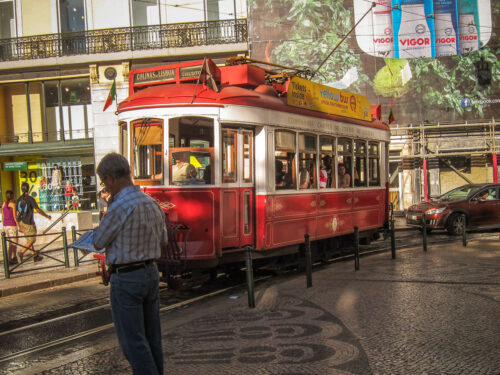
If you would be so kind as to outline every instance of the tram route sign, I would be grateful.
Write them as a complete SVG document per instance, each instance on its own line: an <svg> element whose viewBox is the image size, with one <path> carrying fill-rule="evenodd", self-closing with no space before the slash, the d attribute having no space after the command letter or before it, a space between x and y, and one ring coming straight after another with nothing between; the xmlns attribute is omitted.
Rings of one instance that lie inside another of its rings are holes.
<svg viewBox="0 0 500 375"><path fill-rule="evenodd" d="M372 121L371 110L369 100L365 96L319 84L299 77L293 77L289 85L287 95L287 104L293 106L325 113L369 121Z"/></svg>

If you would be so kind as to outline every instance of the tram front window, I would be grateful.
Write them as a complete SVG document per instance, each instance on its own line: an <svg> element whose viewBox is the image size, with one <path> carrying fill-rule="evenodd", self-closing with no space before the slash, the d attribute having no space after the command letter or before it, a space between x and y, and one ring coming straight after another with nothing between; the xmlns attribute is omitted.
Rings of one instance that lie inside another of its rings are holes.
<svg viewBox="0 0 500 375"><path fill-rule="evenodd" d="M170 170L170 183L174 185L189 185L212 184L214 183L212 163L214 155L213 142L213 120L208 118L198 117L182 117L169 120Z"/></svg>
<svg viewBox="0 0 500 375"><path fill-rule="evenodd" d="M148 118L131 122L132 134L133 156L132 165L134 179L143 180L152 180L152 182L160 183L163 177L163 124L162 120L156 119L146 119Z"/></svg>

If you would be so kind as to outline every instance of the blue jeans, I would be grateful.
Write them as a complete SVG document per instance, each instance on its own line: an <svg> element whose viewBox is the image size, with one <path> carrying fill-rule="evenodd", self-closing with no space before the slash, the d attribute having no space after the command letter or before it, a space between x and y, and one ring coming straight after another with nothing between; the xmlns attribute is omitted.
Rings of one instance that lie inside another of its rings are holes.
<svg viewBox="0 0 500 375"><path fill-rule="evenodd" d="M110 296L113 320L120 345L125 356L130 363L134 374L147 375L163 375L163 356L161 338L161 332L159 312L159 275L156 264L152 263L143 268L131 272L119 274L113 272L111 279Z"/></svg>

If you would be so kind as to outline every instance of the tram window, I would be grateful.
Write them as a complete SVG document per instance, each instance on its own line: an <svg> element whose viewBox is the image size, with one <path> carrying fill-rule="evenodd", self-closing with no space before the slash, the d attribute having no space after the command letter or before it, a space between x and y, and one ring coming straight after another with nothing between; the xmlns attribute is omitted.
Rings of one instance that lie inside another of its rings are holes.
<svg viewBox="0 0 500 375"><path fill-rule="evenodd" d="M253 149L253 132L242 131L243 137L243 182L252 182L252 171Z"/></svg>
<svg viewBox="0 0 500 375"><path fill-rule="evenodd" d="M222 170L223 182L237 182L237 131L226 129L222 129Z"/></svg>
<svg viewBox="0 0 500 375"><path fill-rule="evenodd" d="M353 173L354 179L354 186L367 186L367 151L366 142L357 140L354 143L354 148L355 160Z"/></svg>
<svg viewBox="0 0 500 375"><path fill-rule="evenodd" d="M133 168L133 175L135 179L150 180L156 181L156 183L160 183L163 177L163 121L158 119L153 119L146 118L131 122L132 133L131 131L132 138L133 156L132 164Z"/></svg>
<svg viewBox="0 0 500 375"><path fill-rule="evenodd" d="M169 126L170 164L170 183L176 185L189 185L210 184L214 183L213 172L212 168L214 157L214 133L213 120L209 118L199 117L181 117L169 119Z"/></svg>
<svg viewBox="0 0 500 375"><path fill-rule="evenodd" d="M338 188L347 188L352 187L352 163L353 159L352 152L352 141L349 139L338 139L337 150L338 148Z"/></svg>
<svg viewBox="0 0 500 375"><path fill-rule="evenodd" d="M380 186L380 172L379 145L378 143L370 142L368 147L369 163L369 186Z"/></svg>
<svg viewBox="0 0 500 375"><path fill-rule="evenodd" d="M335 163L336 165L335 156L335 138L329 137L320 136L320 163L319 188L335 188Z"/></svg>
<svg viewBox="0 0 500 375"><path fill-rule="evenodd" d="M275 187L277 190L286 189L295 189L295 160L296 144L295 133L284 131L275 131Z"/></svg>
<svg viewBox="0 0 500 375"><path fill-rule="evenodd" d="M299 171L298 184L300 189L307 189L316 188L316 136L312 135L303 134L299 134Z"/></svg>
<svg viewBox="0 0 500 375"><path fill-rule="evenodd" d="M119 123L120 135L120 139L119 150L120 154L127 158L128 160L128 136L127 123L125 122L121 122Z"/></svg>

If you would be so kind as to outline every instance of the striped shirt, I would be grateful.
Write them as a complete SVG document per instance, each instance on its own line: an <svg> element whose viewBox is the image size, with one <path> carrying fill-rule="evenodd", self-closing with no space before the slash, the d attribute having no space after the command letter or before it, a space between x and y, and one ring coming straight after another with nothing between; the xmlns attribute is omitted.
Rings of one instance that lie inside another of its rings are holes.
<svg viewBox="0 0 500 375"><path fill-rule="evenodd" d="M106 261L107 265L116 264L123 264L158 258L161 254L161 244L167 244L167 233L163 211L155 200L141 191L138 186L130 186L121 190L114 198L113 202L108 209L99 226L94 230L93 243L96 248L106 248Z"/></svg>

